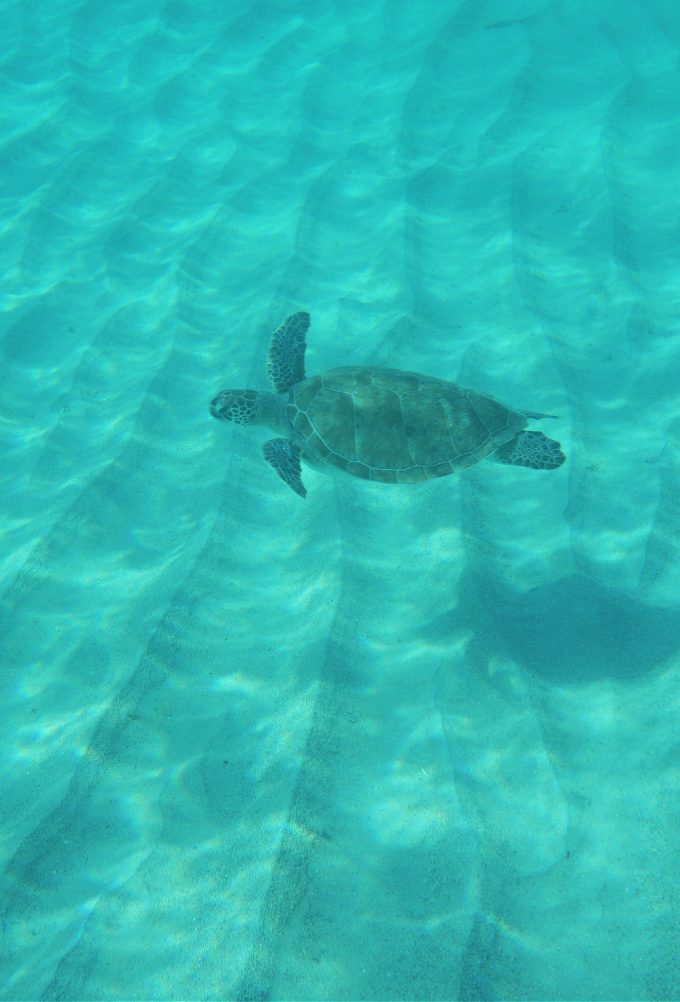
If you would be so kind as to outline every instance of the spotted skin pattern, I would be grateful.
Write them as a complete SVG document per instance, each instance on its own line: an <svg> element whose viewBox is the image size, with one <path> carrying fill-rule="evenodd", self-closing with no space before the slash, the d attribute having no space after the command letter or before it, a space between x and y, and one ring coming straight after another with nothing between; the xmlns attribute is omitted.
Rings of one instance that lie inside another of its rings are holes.
<svg viewBox="0 0 680 1002"><path fill-rule="evenodd" d="M268 352L267 365L268 376L275 391L279 393L285 392L292 386L305 378L304 359L306 345L305 340L307 331L310 325L310 315L305 312L298 312L288 318L272 335Z"/></svg>
<svg viewBox="0 0 680 1002"><path fill-rule="evenodd" d="M241 425L253 423L259 411L259 392L250 390L228 390L220 393L210 402L210 411L213 416L219 419L225 419Z"/></svg>

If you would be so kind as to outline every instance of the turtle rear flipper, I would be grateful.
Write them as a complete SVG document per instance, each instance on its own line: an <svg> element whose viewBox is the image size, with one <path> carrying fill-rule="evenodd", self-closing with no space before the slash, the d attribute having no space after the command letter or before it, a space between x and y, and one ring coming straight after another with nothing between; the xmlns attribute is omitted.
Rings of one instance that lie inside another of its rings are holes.
<svg viewBox="0 0 680 1002"><path fill-rule="evenodd" d="M300 449L288 439L277 438L265 442L262 447L262 452L266 461L270 463L286 484L301 497L305 497L307 493L301 478L300 455Z"/></svg>
<svg viewBox="0 0 680 1002"><path fill-rule="evenodd" d="M542 432L534 431L522 431L512 439L499 447L493 454L493 459L504 464L528 467L533 469L548 470L557 468L566 460L559 443L546 437Z"/></svg>

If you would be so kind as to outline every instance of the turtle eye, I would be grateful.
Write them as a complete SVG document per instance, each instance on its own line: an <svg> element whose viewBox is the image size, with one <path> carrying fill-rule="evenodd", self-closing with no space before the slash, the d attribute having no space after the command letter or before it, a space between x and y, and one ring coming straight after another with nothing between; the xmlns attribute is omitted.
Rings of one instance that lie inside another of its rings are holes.
<svg viewBox="0 0 680 1002"><path fill-rule="evenodd" d="M241 390L228 390L220 393L210 402L210 412L215 418L229 420L242 425L249 424L256 418L258 411L257 401L258 395L257 391Z"/></svg>

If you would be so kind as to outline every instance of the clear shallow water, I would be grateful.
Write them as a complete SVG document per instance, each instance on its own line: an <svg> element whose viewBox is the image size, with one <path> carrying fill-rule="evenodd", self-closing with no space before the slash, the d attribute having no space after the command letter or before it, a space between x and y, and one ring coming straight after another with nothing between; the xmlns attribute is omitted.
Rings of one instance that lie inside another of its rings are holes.
<svg viewBox="0 0 680 1002"><path fill-rule="evenodd" d="M576 4L489 1L476 4L236 4L8 4L3 11L1 375L4 459L2 569L2 998L672 998L680 994L677 954L678 680L678 252L677 211L680 16L671 2ZM259 458L259 435L210 421L206 403L227 384L262 386L269 331L296 308L312 311L307 371L351 363L387 364L453 378L519 406L561 415L549 428L569 455L561 472L543 475L486 464L439 482L393 489L306 472L308 500L297 499Z"/></svg>

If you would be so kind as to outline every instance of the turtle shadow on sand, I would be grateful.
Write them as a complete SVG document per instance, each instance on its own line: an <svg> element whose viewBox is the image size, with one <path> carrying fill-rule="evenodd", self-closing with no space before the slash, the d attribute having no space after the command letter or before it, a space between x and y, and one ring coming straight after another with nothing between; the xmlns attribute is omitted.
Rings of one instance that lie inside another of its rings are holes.
<svg viewBox="0 0 680 1002"><path fill-rule="evenodd" d="M497 647L512 657L519 665L548 682L565 683L588 683L604 678L633 679L655 671L680 651L680 616L677 609L664 609L648 605L634 598L604 587L584 575L574 574L540 586L521 594L503 587L502 583L469 570L461 581L460 600L455 609L426 625L424 631L427 637L439 639L448 632L454 633L462 622L474 624L476 633L486 635L482 647Z"/></svg>

